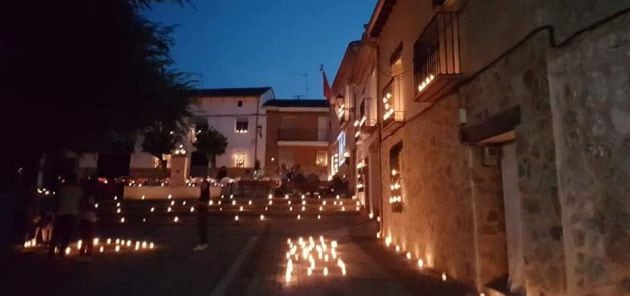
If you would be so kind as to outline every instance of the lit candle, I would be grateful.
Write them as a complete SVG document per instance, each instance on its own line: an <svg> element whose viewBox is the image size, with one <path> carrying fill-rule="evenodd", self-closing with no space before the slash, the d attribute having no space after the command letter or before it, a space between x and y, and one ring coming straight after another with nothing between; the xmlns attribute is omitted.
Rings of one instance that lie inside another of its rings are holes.
<svg viewBox="0 0 630 296"><path fill-rule="evenodd" d="M252 200L249 200L248 203L248 205L252 205Z"/></svg>
<svg viewBox="0 0 630 296"><path fill-rule="evenodd" d="M297 216L297 220L300 220L301 219L301 215L299 213Z"/></svg>
<svg viewBox="0 0 630 296"><path fill-rule="evenodd" d="M171 201L170 205L173 206L174 206L175 202L176 201Z"/></svg>
<svg viewBox="0 0 630 296"><path fill-rule="evenodd" d="M443 272L441 276L443 282L444 280L444 283L447 279L447 277L446 273Z"/></svg>
<svg viewBox="0 0 630 296"><path fill-rule="evenodd" d="M145 200L145 195L142 195L141 199L144 200Z"/></svg>
<svg viewBox="0 0 630 296"><path fill-rule="evenodd" d="M413 259L412 258L412 256L410 252L407 252L406 254L406 258L409 260Z"/></svg>
<svg viewBox="0 0 630 296"><path fill-rule="evenodd" d="M149 248L152 249L154 248L154 244L152 241L149 245Z"/></svg>
<svg viewBox="0 0 630 296"><path fill-rule="evenodd" d="M236 200L232 200L232 205L236 205Z"/></svg>
<svg viewBox="0 0 630 296"><path fill-rule="evenodd" d="M319 220L321 219L321 215L318 214L317 217L318 221Z"/></svg>
<svg viewBox="0 0 630 296"><path fill-rule="evenodd" d="M239 211L243 211L243 206L240 206Z"/></svg>
<svg viewBox="0 0 630 296"><path fill-rule="evenodd" d="M104 247L102 246L100 246L99 251L101 253L105 252L104 251Z"/></svg>
<svg viewBox="0 0 630 296"><path fill-rule="evenodd" d="M127 242L126 246L129 247L131 246L131 240L127 240Z"/></svg>
<svg viewBox="0 0 630 296"><path fill-rule="evenodd" d="M120 223L125 223L125 219L123 216L120 220Z"/></svg>
<svg viewBox="0 0 630 296"><path fill-rule="evenodd" d="M172 208L171 210L171 207L168 207L167 210L167 212L171 212Z"/></svg>
<svg viewBox="0 0 630 296"><path fill-rule="evenodd" d="M172 194L169 194L168 197L169 200L172 199Z"/></svg>
<svg viewBox="0 0 630 296"><path fill-rule="evenodd" d="M179 220L178 216L175 216L173 220L174 224L175 223L179 222Z"/></svg>
<svg viewBox="0 0 630 296"><path fill-rule="evenodd" d="M302 206L301 210L304 211L305 211L305 206Z"/></svg>
<svg viewBox="0 0 630 296"><path fill-rule="evenodd" d="M272 194L269 194L268 197L269 200L271 200L273 196Z"/></svg>
<svg viewBox="0 0 630 296"><path fill-rule="evenodd" d="M121 213L121 209L119 207L116 212L119 213Z"/></svg>
<svg viewBox="0 0 630 296"><path fill-rule="evenodd" d="M395 249L398 254L400 251L400 246L398 245L396 245Z"/></svg>
<svg viewBox="0 0 630 296"><path fill-rule="evenodd" d="M120 250L120 245L116 245L115 248L115 252L119 252Z"/></svg>
<svg viewBox="0 0 630 296"><path fill-rule="evenodd" d="M98 208L99 204L98 206L98 203L95 203L95 208Z"/></svg>
<svg viewBox="0 0 630 296"><path fill-rule="evenodd" d="M271 205L273 204L273 201L271 200L269 200L268 204Z"/></svg>
<svg viewBox="0 0 630 296"><path fill-rule="evenodd" d="M293 207L291 206L289 209L289 211L293 211Z"/></svg>
<svg viewBox="0 0 630 296"><path fill-rule="evenodd" d="M194 206L193 208L191 205L190 210L191 213L194 212Z"/></svg>
<svg viewBox="0 0 630 296"><path fill-rule="evenodd" d="M182 204L184 207L186 205L186 201L183 201Z"/></svg>
<svg viewBox="0 0 630 296"><path fill-rule="evenodd" d="M65 252L66 255L69 255L71 252L71 248L70 247L66 247Z"/></svg>
<svg viewBox="0 0 630 296"><path fill-rule="evenodd" d="M120 205L120 202L117 202L116 206L117 208L120 207L121 203Z"/></svg>
<svg viewBox="0 0 630 296"><path fill-rule="evenodd" d="M423 259L418 259L417 264L419 268L419 269L423 269L424 265L424 263Z"/></svg>
<svg viewBox="0 0 630 296"><path fill-rule="evenodd" d="M152 206L150 209L150 212L154 212L155 210L154 206L153 208Z"/></svg>
<svg viewBox="0 0 630 296"><path fill-rule="evenodd" d="M312 274L312 269L309 267L307 270L307 276L309 276L309 278Z"/></svg>
<svg viewBox="0 0 630 296"><path fill-rule="evenodd" d="M237 214L234 218L235 221L239 221L239 217Z"/></svg>
<svg viewBox="0 0 630 296"><path fill-rule="evenodd" d="M93 241L93 245L98 246L99 244L99 238L94 238Z"/></svg>
<svg viewBox="0 0 630 296"><path fill-rule="evenodd" d="M266 205L265 210L266 211L268 211L268 207Z"/></svg>
<svg viewBox="0 0 630 296"><path fill-rule="evenodd" d="M119 198L116 196L114 196L114 200L117 200Z"/></svg>
<svg viewBox="0 0 630 296"><path fill-rule="evenodd" d="M328 276L328 268L326 267L324 267L323 271L323 275L326 276Z"/></svg>
<svg viewBox="0 0 630 296"><path fill-rule="evenodd" d="M265 216L261 214L260 216L260 220L263 221L265 218Z"/></svg>

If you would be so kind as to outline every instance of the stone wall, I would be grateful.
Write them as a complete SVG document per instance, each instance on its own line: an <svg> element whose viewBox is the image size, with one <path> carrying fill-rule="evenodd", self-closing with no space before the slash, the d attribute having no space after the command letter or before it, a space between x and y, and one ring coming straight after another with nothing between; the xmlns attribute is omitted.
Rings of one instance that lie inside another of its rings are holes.
<svg viewBox="0 0 630 296"><path fill-rule="evenodd" d="M579 39L563 48L553 50L549 55L549 79L554 119L554 135L557 147L556 151L565 238L565 249L567 260L568 295L630 295L630 206L630 93L630 16L627 15L583 35Z"/></svg>
<svg viewBox="0 0 630 296"><path fill-rule="evenodd" d="M465 147L459 141L459 105L454 96L439 102L421 116L406 122L405 127L392 137L388 138L382 148L383 155L389 155L389 149L398 142L401 133L403 141L402 160L403 213L393 213L387 200L389 196L389 167L388 158L384 160L382 169L383 185L385 235L391 235L394 243L400 245L403 250L409 251L417 257L424 259L428 266L447 273L450 276L471 285L475 284L475 254L473 246L473 219L468 178L468 167Z"/></svg>
<svg viewBox="0 0 630 296"><path fill-rule="evenodd" d="M463 104L468 111L469 120L472 124L482 122L486 118L517 105L521 106L521 123L516 129L516 150L519 169L519 184L523 207L523 224L525 267L525 277L527 292L532 295L562 295L565 288L564 262L560 208L557 192L557 180L555 166L555 151L553 138L545 55L548 46L547 37L542 33L530 39L523 45L473 80L460 88L460 94Z"/></svg>

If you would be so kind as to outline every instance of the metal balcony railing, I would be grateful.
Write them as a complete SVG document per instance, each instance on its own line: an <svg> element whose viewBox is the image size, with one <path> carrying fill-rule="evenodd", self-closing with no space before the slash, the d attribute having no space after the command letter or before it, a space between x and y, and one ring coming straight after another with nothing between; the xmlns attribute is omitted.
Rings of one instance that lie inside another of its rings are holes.
<svg viewBox="0 0 630 296"><path fill-rule="evenodd" d="M310 129L291 128L289 129L280 129L278 132L278 140L281 141L328 141L328 130Z"/></svg>
<svg viewBox="0 0 630 296"><path fill-rule="evenodd" d="M414 46L414 75L416 100L425 101L432 100L444 93L462 73L461 64L459 17L459 12L438 12L424 29Z"/></svg>

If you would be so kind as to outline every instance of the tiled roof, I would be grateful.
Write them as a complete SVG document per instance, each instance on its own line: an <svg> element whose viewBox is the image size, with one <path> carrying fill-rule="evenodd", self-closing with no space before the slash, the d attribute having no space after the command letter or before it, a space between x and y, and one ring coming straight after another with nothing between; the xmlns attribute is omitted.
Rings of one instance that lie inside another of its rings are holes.
<svg viewBox="0 0 630 296"><path fill-rule="evenodd" d="M264 107L329 107L328 101L321 99L273 99L268 101L263 104Z"/></svg>
<svg viewBox="0 0 630 296"><path fill-rule="evenodd" d="M265 93L271 89L271 87L254 87L252 88L229 88L207 89L198 89L194 91L194 96L199 97L235 97L242 96L240 97L251 96L259 96Z"/></svg>

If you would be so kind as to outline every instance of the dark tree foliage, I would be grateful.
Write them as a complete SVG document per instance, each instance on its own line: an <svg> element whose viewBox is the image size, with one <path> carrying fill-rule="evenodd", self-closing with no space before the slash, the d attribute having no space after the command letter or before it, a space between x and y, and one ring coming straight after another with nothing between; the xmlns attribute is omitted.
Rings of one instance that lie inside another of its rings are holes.
<svg viewBox="0 0 630 296"><path fill-rule="evenodd" d="M174 69L170 56L172 27L165 27L147 20L141 13L154 1L132 0L87 0L37 1L7 1L11 4L0 4L0 93L4 106L0 122L5 141L2 145L3 155L12 155L2 166L2 180L44 153L56 153L68 150L76 152L131 151L136 136L157 121L173 125L189 115L187 107L189 103L191 83L189 76Z"/></svg>
<svg viewBox="0 0 630 296"><path fill-rule="evenodd" d="M142 145L143 152L144 151L151 154L160 160L160 164L161 168L166 169L166 161L163 156L165 154L170 154L172 150L176 148L179 136L173 129L167 127L163 124L158 122L151 127L144 133Z"/></svg>
<svg viewBox="0 0 630 296"><path fill-rule="evenodd" d="M208 125L207 121L203 120L197 120L196 124L196 140L194 141L194 145L199 153L206 155L210 160L212 168L216 168L216 156L224 154L227 146L227 138L222 134L218 131Z"/></svg>

